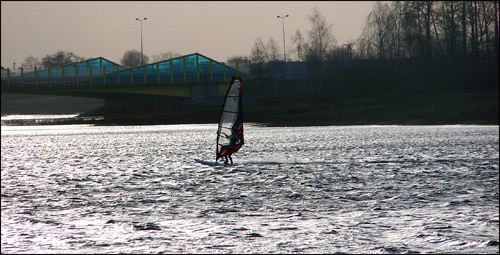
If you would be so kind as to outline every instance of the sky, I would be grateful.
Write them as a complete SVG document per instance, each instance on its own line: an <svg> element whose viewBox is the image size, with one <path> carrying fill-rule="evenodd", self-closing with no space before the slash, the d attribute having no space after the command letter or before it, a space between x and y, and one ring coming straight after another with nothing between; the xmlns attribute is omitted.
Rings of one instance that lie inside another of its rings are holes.
<svg viewBox="0 0 500 255"><path fill-rule="evenodd" d="M308 18L316 7L328 24L332 24L332 32L339 46L345 43L354 42L361 34L367 16L371 11L376 1L1 1L1 67L12 68L14 61L17 69L29 55L39 59L62 50L86 58L103 57L119 64L126 50L141 50L141 22L135 19L147 18L142 24L143 52L150 58L163 52L171 52L185 55L198 52L217 61L224 62L230 57L239 56L249 56L256 40L260 37L266 44L271 37L275 40L283 53L283 22L284 20L286 51L291 50L293 46L290 38L298 29L305 38L312 27ZM290 15L282 21L278 16L283 16ZM287 60L292 57L287 54Z"/></svg>

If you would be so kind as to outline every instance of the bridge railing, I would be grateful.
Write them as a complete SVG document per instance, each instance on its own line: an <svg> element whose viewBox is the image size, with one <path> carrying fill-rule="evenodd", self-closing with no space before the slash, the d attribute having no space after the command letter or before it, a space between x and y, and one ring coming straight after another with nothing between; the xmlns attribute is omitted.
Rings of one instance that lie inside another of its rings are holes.
<svg viewBox="0 0 500 255"><path fill-rule="evenodd" d="M24 73L22 68L20 73L12 75L9 69L5 78L2 76L1 85L2 90L37 89L101 87L116 86L166 85L171 84L228 82L232 76L242 76L249 79L249 75L240 71L237 67L233 68L206 57L198 53L193 54L155 63L137 67L125 68L114 63L101 58L91 60L39 71L35 69L34 72Z"/></svg>

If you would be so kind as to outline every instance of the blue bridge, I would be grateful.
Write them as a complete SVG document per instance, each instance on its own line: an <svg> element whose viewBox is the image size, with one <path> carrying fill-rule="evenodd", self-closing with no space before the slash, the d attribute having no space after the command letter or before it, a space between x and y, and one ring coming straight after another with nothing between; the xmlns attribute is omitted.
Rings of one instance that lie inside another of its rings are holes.
<svg viewBox="0 0 500 255"><path fill-rule="evenodd" d="M246 63L237 64L234 68L198 53L187 55L141 66L127 68L101 57L62 66L29 72L11 73L8 69L6 74L2 74L1 85L1 93L60 95L101 98L108 99L110 94L120 93L154 95L189 98L195 103L203 100L207 97L216 97L224 95L225 91L232 76L240 76L244 80L251 79L249 73L240 71L244 69L249 70L247 66L238 66Z"/></svg>

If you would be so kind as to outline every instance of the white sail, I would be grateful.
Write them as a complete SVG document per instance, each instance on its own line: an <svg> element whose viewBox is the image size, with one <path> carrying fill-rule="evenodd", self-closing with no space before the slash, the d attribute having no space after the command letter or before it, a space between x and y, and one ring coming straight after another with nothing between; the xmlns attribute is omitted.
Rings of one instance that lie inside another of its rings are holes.
<svg viewBox="0 0 500 255"><path fill-rule="evenodd" d="M238 151L244 143L243 134L242 98L242 79L238 77L233 77L227 91L221 112L217 134L217 143L216 160L223 156L230 155Z"/></svg>

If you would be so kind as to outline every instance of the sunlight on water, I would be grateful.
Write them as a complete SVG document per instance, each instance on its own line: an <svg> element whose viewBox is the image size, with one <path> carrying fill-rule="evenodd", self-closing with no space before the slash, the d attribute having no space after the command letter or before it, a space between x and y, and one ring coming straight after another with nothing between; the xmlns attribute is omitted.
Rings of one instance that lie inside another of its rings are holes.
<svg viewBox="0 0 500 255"><path fill-rule="evenodd" d="M200 125L104 126L77 125L55 126L2 126L2 211L2 252L11 253L311 253L498 253L499 226L498 187L499 173L498 126L382 126L273 128L250 125L245 126L245 145L233 158L236 165L209 167L197 163L192 159L214 160L217 124Z"/></svg>
<svg viewBox="0 0 500 255"><path fill-rule="evenodd" d="M47 119L66 118L70 118L78 116L78 114L56 115L46 115L42 114L28 115L24 114L22 115L7 115L1 116L1 119L2 121L7 120L20 120L39 119Z"/></svg>

